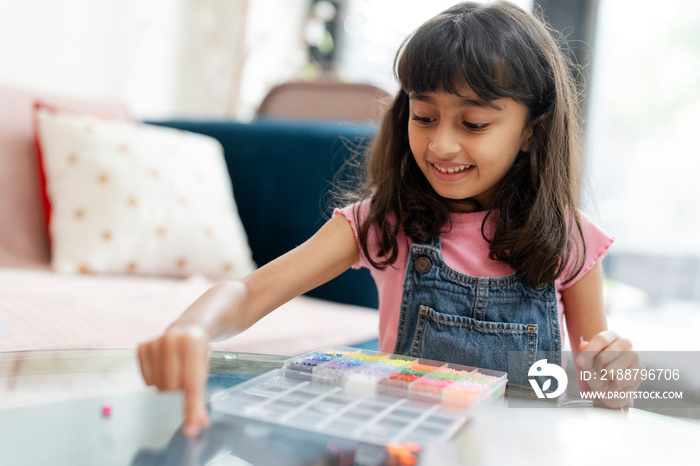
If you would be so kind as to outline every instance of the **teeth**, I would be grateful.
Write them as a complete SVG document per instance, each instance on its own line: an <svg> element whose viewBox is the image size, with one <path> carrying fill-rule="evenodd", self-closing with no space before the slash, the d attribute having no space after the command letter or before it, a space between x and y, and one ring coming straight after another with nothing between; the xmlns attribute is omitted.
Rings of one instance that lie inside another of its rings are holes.
<svg viewBox="0 0 700 466"><path fill-rule="evenodd" d="M440 165L433 164L433 166L443 173L457 173L466 170L472 166L470 165L462 165L457 167L449 168L448 169L438 166Z"/></svg>

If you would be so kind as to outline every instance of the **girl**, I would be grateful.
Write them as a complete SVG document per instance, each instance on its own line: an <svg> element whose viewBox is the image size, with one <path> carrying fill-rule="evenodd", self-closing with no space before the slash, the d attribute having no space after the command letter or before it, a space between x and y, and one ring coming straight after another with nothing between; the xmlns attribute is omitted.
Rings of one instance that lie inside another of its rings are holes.
<svg viewBox="0 0 700 466"><path fill-rule="evenodd" d="M239 281L219 284L202 294L161 337L138 348L145 382L162 390L182 389L185 393L185 434L193 435L208 422L202 400L207 374L208 342L239 333L288 300L325 282L351 267L369 267L380 291L380 351L509 371L509 386L527 386L527 369L539 358L561 365L564 313L573 349L585 350L576 361L580 366L637 367L636 353L628 351L614 356L613 350L631 350L631 343L606 329L600 260L613 241L578 211L579 115L576 90L565 58L542 21L507 2L484 4L467 2L454 6L422 25L402 44L394 67L401 88L387 112L368 156L367 176L354 204L337 211L321 229L305 243ZM626 390L637 388L633 381L621 387L592 381L593 389Z"/></svg>

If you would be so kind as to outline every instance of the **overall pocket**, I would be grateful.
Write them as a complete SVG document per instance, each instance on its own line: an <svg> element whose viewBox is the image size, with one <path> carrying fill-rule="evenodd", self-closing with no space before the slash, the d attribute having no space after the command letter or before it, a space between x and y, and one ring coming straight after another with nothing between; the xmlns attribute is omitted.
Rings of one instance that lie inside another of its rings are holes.
<svg viewBox="0 0 700 466"><path fill-rule="evenodd" d="M530 366L536 362L537 350L537 324L481 321L465 316L441 313L423 304L419 311L418 320L410 354L412 356L508 372L509 384L513 383L528 386L527 373Z"/></svg>

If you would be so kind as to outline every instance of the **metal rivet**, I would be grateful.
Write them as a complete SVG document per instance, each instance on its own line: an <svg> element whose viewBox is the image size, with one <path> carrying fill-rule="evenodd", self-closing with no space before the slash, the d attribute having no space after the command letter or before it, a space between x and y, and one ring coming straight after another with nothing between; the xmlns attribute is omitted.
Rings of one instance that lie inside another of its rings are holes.
<svg viewBox="0 0 700 466"><path fill-rule="evenodd" d="M414 267L416 271L422 274L427 273L431 268L432 264L429 258L425 256L421 256L416 259L414 263Z"/></svg>

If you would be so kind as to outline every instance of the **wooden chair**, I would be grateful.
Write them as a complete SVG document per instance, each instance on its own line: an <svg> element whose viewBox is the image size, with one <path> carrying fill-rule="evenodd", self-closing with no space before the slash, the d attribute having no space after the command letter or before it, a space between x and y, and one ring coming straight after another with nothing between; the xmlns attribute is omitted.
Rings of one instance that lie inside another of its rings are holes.
<svg viewBox="0 0 700 466"><path fill-rule="evenodd" d="M384 107L392 97L387 91L373 85L361 83L350 83L337 80L329 80L323 79L315 81L291 81L273 87L264 99L257 112L257 116L294 119L327 119L361 121L379 121L382 116Z"/></svg>

